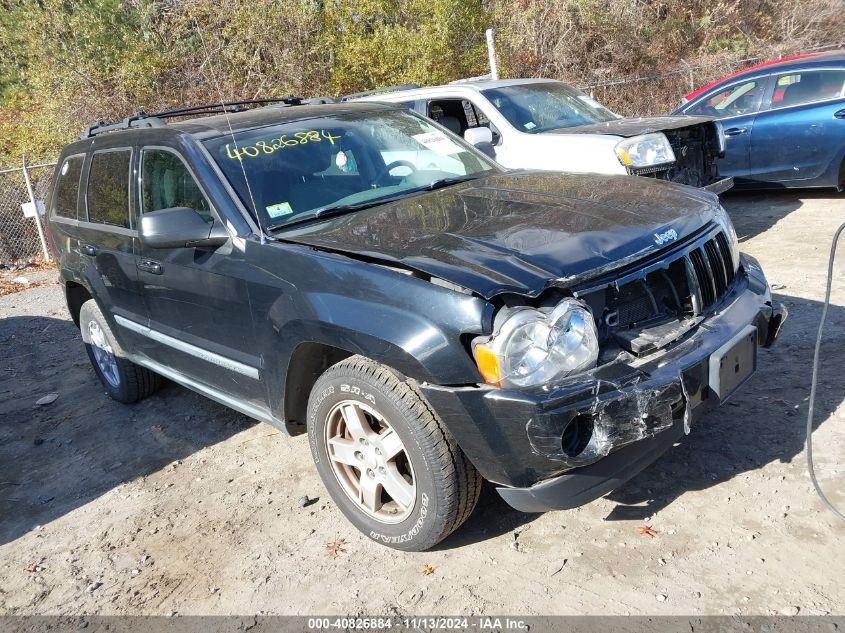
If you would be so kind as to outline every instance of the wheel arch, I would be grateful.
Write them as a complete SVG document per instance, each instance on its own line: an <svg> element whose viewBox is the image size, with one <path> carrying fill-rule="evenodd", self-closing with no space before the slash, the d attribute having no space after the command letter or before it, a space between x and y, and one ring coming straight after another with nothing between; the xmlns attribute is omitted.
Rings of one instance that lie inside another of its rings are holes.
<svg viewBox="0 0 845 633"><path fill-rule="evenodd" d="M835 187L840 191L845 190L845 143L843 143L833 154L826 168L819 177L820 185L816 186L831 186Z"/></svg>
<svg viewBox="0 0 845 633"><path fill-rule="evenodd" d="M80 326L80 312L83 304L87 301L94 298L85 286L73 281L64 281L64 289L67 307L74 324L79 328Z"/></svg>
<svg viewBox="0 0 845 633"><path fill-rule="evenodd" d="M345 332L343 337L339 334L323 339L305 337L297 343L281 371L270 371L267 375L270 394L271 409L285 421L286 430L292 435L304 433L308 401L314 383L330 367L353 355L358 355L381 365L395 373L404 380L408 378L423 382L433 382L433 376L419 360L400 347L384 339L378 339L358 333ZM345 346L340 346L328 340L345 342Z"/></svg>
<svg viewBox="0 0 845 633"><path fill-rule="evenodd" d="M840 165L838 174L837 189L840 191L845 190L845 156L841 157Z"/></svg>
<svg viewBox="0 0 845 633"><path fill-rule="evenodd" d="M283 416L288 433L296 436L305 432L305 422L309 396L314 384L321 375L330 367L355 354L348 350L322 342L307 341L299 344L294 350L288 363L284 385L284 395L282 404Z"/></svg>
<svg viewBox="0 0 845 633"><path fill-rule="evenodd" d="M479 379L478 371L464 341L469 333L481 330L484 304L477 299L421 283L421 289L437 293L437 298L423 292L403 294L404 304L392 305L386 301L390 291L396 292L395 278L391 287L380 297L371 299L341 295L337 292L292 295L287 293L279 297L268 310L267 326L259 328L259 347L262 351L262 375L267 391L269 407L275 418L285 420L286 429L293 434L303 432L307 402L311 388L321 374L331 366L352 355L360 355L419 382L448 385L476 383ZM373 283L380 271L375 272L368 281ZM436 318L441 314L451 318Z"/></svg>

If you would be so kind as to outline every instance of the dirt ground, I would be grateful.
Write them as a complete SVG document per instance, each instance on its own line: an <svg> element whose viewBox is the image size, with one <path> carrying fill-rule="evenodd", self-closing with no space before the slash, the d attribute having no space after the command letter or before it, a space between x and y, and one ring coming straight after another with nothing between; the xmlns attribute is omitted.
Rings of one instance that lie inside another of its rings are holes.
<svg viewBox="0 0 845 633"><path fill-rule="evenodd" d="M409 555L381 547L356 532L333 505L313 468L305 436L291 438L170 383L155 396L130 408L108 400L96 379L50 271L27 275L47 284L0 297L0 614L521 614L829 614L842 614L845 601L845 526L822 508L808 480L803 442L812 353L820 312L828 250L834 228L845 219L845 196L803 192L728 196L726 202L746 251L759 259L791 316L778 348L760 353L759 370L737 398L699 423L682 443L614 494L574 511L529 515L512 511L489 486L469 522L433 552ZM845 377L841 363L845 346L845 275L836 278L824 352L815 437L817 467L822 485L842 508L845 503ZM346 539L338 558L328 556L326 543ZM52 391L59 396L53 403L39 406L35 402ZM637 532L647 524L657 533L652 539ZM301 508L303 496L317 501Z"/></svg>

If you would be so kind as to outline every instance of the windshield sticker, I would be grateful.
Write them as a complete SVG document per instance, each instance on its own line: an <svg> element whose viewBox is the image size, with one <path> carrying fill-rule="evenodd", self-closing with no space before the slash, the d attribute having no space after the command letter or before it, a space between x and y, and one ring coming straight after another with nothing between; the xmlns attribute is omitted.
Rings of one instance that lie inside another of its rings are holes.
<svg viewBox="0 0 845 633"><path fill-rule="evenodd" d="M305 145L312 143L327 141L333 145L342 137L333 135L330 131L323 129L298 132L291 135L286 134L266 140L260 140L251 145L233 146L227 143L225 147L227 157L232 160L242 160L246 158L256 158L260 156L272 155L275 151L291 147Z"/></svg>
<svg viewBox="0 0 845 633"><path fill-rule="evenodd" d="M265 208L270 218L277 218L293 214L293 210L288 202L283 202L271 205L270 205Z"/></svg>
<svg viewBox="0 0 845 633"><path fill-rule="evenodd" d="M447 156L459 153L463 150L447 137L438 131L428 133L413 135L414 140L434 152L443 156Z"/></svg>
<svg viewBox="0 0 845 633"><path fill-rule="evenodd" d="M525 128L530 130L535 128L536 126L536 124L532 121L530 121L524 124L524 126Z"/></svg>

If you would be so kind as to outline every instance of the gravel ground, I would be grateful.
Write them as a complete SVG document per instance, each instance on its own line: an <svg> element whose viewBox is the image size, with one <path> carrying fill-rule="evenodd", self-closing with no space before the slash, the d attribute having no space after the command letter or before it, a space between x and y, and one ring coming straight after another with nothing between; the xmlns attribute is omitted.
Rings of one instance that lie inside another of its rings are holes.
<svg viewBox="0 0 845 633"><path fill-rule="evenodd" d="M820 313L827 254L833 230L845 217L842 195L806 192L728 196L726 202L746 251L760 259L779 298L792 313L778 348L760 353L759 371L734 400L699 423L682 443L625 486L606 497L574 511L529 515L513 511L488 487L470 521L432 553L406 554L384 548L359 535L333 506L312 466L305 436L290 438L170 383L155 396L129 408L108 400L96 379L55 283L0 297L0 614L409 614L503 613L522 614L842 614L845 597L845 529L815 498L806 471L803 438L813 344ZM844 505L845 375L840 369L845 347L845 311L838 304L830 310L817 412L816 459L821 483L840 507ZM845 302L845 276L835 279L835 303ZM337 558L329 557L326 543L346 539ZM47 393L59 394L52 404L35 405ZM48 280L56 273L35 272L32 281ZM637 532L647 524L657 533L652 539ZM316 501L301 508L305 496Z"/></svg>

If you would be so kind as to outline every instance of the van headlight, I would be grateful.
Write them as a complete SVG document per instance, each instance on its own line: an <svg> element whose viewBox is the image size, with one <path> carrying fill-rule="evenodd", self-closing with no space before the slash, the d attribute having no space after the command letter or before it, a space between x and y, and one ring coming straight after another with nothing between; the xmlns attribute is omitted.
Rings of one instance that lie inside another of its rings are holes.
<svg viewBox="0 0 845 633"><path fill-rule="evenodd" d="M714 218L715 222L721 227L725 234L729 245L733 262L734 273L737 272L739 264L739 255L738 238L733 224L726 210L722 205L718 205Z"/></svg>
<svg viewBox="0 0 845 633"><path fill-rule="evenodd" d="M670 143L664 134L659 132L641 135L621 140L615 147L615 152L621 164L634 169L674 163L676 159Z"/></svg>
<svg viewBox="0 0 845 633"><path fill-rule="evenodd" d="M531 308L520 308L508 316L490 339L483 342L473 342L473 352L480 372L486 383L505 388L527 387L544 384L571 374L595 367L599 349L597 331L592 314L586 304L567 297L550 311L543 311Z"/></svg>

